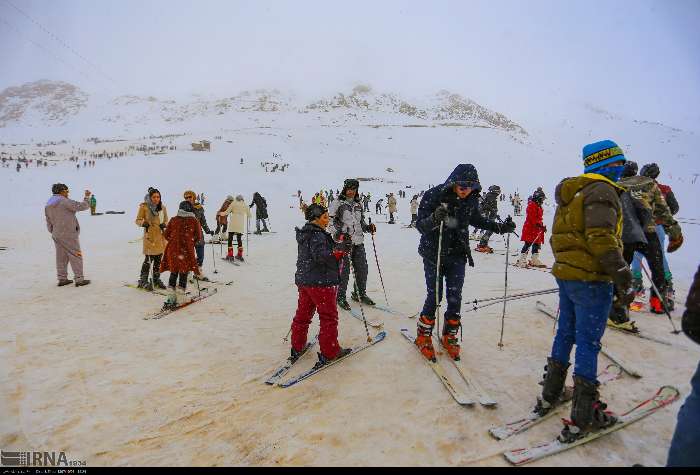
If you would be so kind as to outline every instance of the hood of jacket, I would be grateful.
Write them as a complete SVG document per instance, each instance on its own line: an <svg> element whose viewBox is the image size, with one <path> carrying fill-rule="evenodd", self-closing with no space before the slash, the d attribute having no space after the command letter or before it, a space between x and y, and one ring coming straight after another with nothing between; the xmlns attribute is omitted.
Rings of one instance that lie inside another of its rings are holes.
<svg viewBox="0 0 700 475"><path fill-rule="evenodd" d="M66 198L61 195L57 194L56 195L52 195L47 202L46 206L53 206L57 204L64 199Z"/></svg>
<svg viewBox="0 0 700 475"><path fill-rule="evenodd" d="M593 173L589 173L571 178L566 178L560 182L555 191L555 200L559 206L567 206L581 190L590 184L598 181L602 181L606 182L615 188L619 194L625 191L623 187L601 175Z"/></svg>
<svg viewBox="0 0 700 475"><path fill-rule="evenodd" d="M480 191L481 187L478 176L478 173L475 167L471 164L458 164L444 183L445 187L450 187L454 184L461 184L472 187L473 192Z"/></svg>

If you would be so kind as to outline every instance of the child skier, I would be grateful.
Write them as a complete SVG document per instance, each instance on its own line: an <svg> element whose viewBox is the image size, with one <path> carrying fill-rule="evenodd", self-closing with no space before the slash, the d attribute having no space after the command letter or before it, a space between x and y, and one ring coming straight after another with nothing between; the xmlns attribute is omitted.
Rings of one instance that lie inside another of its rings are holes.
<svg viewBox="0 0 700 475"><path fill-rule="evenodd" d="M198 272L195 243L203 239L202 228L194 213L193 205L188 201L181 201L177 215L169 221L163 235L167 243L159 271L170 271L169 286L169 294L163 308L171 308L181 305L186 302L186 291L188 272Z"/></svg>
<svg viewBox="0 0 700 475"><path fill-rule="evenodd" d="M525 268L529 266L538 267L547 267L539 260L539 250L544 241L544 235L547 229L543 222L543 213L542 204L545 198L544 192L540 190L536 190L528 201L528 205L526 209L526 218L521 235L521 240L525 243L521 251L521 255L515 265L519 267ZM532 247L532 259L528 264L527 257L530 247Z"/></svg>
<svg viewBox="0 0 700 475"><path fill-rule="evenodd" d="M338 312L336 304L336 298L340 275L340 262L346 253L343 249L334 250L334 240L326 230L330 219L326 208L317 204L310 204L306 211L306 223L302 229L296 228L296 238L298 245L297 269L295 275L295 282L298 288L298 305L292 324L292 335L291 362L296 361L306 345L308 329L315 311L318 311L320 323L319 343L320 347L319 362L325 364L334 359L347 355L352 350L341 348L338 342Z"/></svg>

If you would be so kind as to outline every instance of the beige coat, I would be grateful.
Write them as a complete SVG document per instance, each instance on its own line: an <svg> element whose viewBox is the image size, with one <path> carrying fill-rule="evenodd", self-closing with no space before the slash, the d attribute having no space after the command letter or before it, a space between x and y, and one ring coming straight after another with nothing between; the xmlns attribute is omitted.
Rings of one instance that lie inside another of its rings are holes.
<svg viewBox="0 0 700 475"><path fill-rule="evenodd" d="M389 196L387 201L390 214L391 213L396 213L397 211L397 202L396 198L392 195L393 196Z"/></svg>
<svg viewBox="0 0 700 475"><path fill-rule="evenodd" d="M252 215L248 206L244 201L240 201L234 200L224 212L225 215L229 215L227 232L232 233L242 233L246 232L245 225L246 227L246 217L250 219Z"/></svg>
<svg viewBox="0 0 700 475"><path fill-rule="evenodd" d="M139 205L135 223L140 227L145 223L149 224L148 231L144 227L143 250L144 255L159 255L164 253L167 242L163 235L163 231L159 228L161 223L167 225L168 221L168 215L165 205L162 205L161 211L154 215L145 202Z"/></svg>

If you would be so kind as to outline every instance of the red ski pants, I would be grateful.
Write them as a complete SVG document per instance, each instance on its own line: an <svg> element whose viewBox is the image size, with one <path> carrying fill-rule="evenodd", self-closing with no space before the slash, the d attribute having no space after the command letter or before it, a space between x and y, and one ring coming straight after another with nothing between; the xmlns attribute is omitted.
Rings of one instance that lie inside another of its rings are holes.
<svg viewBox="0 0 700 475"><path fill-rule="evenodd" d="M306 346L308 329L315 311L318 311L320 323L319 343L321 352L325 357L331 359L335 358L340 350L338 342L338 313L336 300L337 292L337 287L316 287L298 286L298 304L296 313L292 323L292 347L299 352Z"/></svg>

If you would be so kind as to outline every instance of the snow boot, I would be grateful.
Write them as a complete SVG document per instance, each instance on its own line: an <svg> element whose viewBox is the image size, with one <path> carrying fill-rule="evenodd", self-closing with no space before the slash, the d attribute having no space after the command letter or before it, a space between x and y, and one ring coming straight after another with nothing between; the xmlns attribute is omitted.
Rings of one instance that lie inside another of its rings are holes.
<svg viewBox="0 0 700 475"><path fill-rule="evenodd" d="M243 257L243 247L239 245L237 254L235 258L235 259L241 261L245 261Z"/></svg>
<svg viewBox="0 0 700 475"><path fill-rule="evenodd" d="M354 301L359 301L364 304L367 305L372 306L376 305L374 301L365 294L360 294L358 299L358 294L356 291L352 291L351 294L351 299Z"/></svg>
<svg viewBox="0 0 700 475"><path fill-rule="evenodd" d="M77 287L89 285L91 282L90 280L86 279L83 278L83 279L76 280L75 285Z"/></svg>
<svg viewBox="0 0 700 475"><path fill-rule="evenodd" d="M446 317L444 322L443 333L441 340L441 344L451 358L456 361L460 361L460 346L457 338L457 334L461 326L459 317Z"/></svg>
<svg viewBox="0 0 700 475"><path fill-rule="evenodd" d="M186 293L186 289L183 288L178 286L175 291L176 303L177 306L180 306L189 301L189 299Z"/></svg>
<svg viewBox="0 0 700 475"><path fill-rule="evenodd" d="M160 278L160 273L159 268L157 268L154 263L152 285L153 289L166 289L166 287Z"/></svg>
<svg viewBox="0 0 700 475"><path fill-rule="evenodd" d="M547 266L540 261L539 258L539 253L533 253L529 265L534 267L541 268L546 268Z"/></svg>
<svg viewBox="0 0 700 475"><path fill-rule="evenodd" d="M262 233L258 228L257 230L252 233L256 235L261 235Z"/></svg>
<svg viewBox="0 0 700 475"><path fill-rule="evenodd" d="M487 245L483 245L479 244L475 249L477 252L488 253L492 253L494 252L492 248Z"/></svg>
<svg viewBox="0 0 700 475"><path fill-rule="evenodd" d="M656 295L655 294L650 297L649 303L650 311L650 312L656 314L663 314L665 313L663 305L663 303L660 298Z"/></svg>
<svg viewBox="0 0 700 475"><path fill-rule="evenodd" d="M175 287L168 287L168 291L167 295L166 300L163 305L163 309L167 309L174 308L177 306L177 300L176 291Z"/></svg>
<svg viewBox="0 0 700 475"><path fill-rule="evenodd" d="M571 443L582 437L591 431L597 431L608 427L617 422L617 418L613 415L605 411L607 405L599 400L599 395L597 388L599 383L596 381L589 381L581 377L574 375L574 386L573 399L571 411L571 421L565 421L565 426L559 437L559 441L565 443Z"/></svg>
<svg viewBox="0 0 700 475"><path fill-rule="evenodd" d="M233 251L233 247L229 247L228 250L226 258L228 260L233 260L234 258Z"/></svg>
<svg viewBox="0 0 700 475"><path fill-rule="evenodd" d="M417 335L414 342L425 358L433 362L437 361L435 351L432 340L432 332L436 319L421 315L417 324Z"/></svg>
<svg viewBox="0 0 700 475"><path fill-rule="evenodd" d="M528 264L527 260L528 254L526 253L521 253L518 259L515 264L515 266L523 268L527 268Z"/></svg>
<svg viewBox="0 0 700 475"><path fill-rule="evenodd" d="M544 368L546 372L543 376L543 380L539 384L543 385L542 396L537 398L537 402L534 411L541 416L547 414L558 401L562 394L568 370L570 364L564 364L550 357L549 357Z"/></svg>
<svg viewBox="0 0 700 475"><path fill-rule="evenodd" d="M317 366L322 366L328 364L333 361L341 358L351 353L352 349L350 348L341 348L337 355L333 358L329 358L325 357L322 353L318 352L318 356L319 362L318 360Z"/></svg>
<svg viewBox="0 0 700 475"><path fill-rule="evenodd" d="M337 299L337 306L344 310L349 311L351 310L351 308L345 297L346 296L338 296Z"/></svg>
<svg viewBox="0 0 700 475"><path fill-rule="evenodd" d="M68 285L74 282L72 281L74 280L66 279L61 279L60 281L59 279L57 286L61 287L62 286Z"/></svg>

